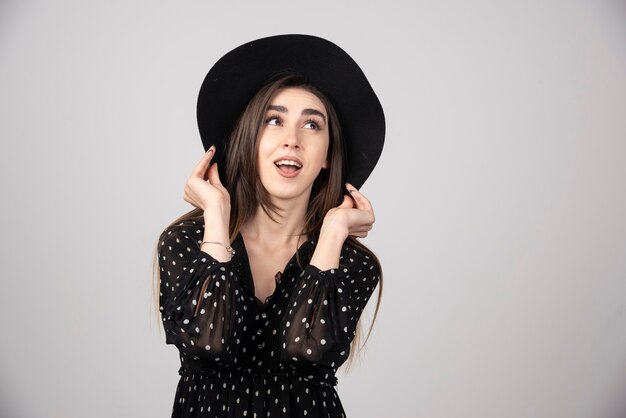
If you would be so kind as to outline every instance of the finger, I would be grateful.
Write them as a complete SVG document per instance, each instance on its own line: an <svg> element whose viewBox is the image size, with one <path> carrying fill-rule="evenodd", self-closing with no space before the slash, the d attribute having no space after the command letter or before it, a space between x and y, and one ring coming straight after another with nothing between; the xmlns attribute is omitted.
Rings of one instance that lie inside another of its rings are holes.
<svg viewBox="0 0 626 418"><path fill-rule="evenodd" d="M205 153L200 161L195 167L192 172L192 176L199 177L204 179L205 174L212 158L215 153L215 146L213 145Z"/></svg>
<svg viewBox="0 0 626 418"><path fill-rule="evenodd" d="M208 179L211 184L218 185L222 185L221 181L219 177L219 173L217 163L213 163L209 168L208 173Z"/></svg>
<svg viewBox="0 0 626 418"><path fill-rule="evenodd" d="M206 181L207 168L208 169L211 160L215 153L215 146L211 146L205 153L202 158L199 162L194 168L192 172L192 176L201 178Z"/></svg>
<svg viewBox="0 0 626 418"><path fill-rule="evenodd" d="M337 207L340 208L353 208L354 206L353 198L352 200L350 197L351 196L345 195L344 194L342 203Z"/></svg>
<svg viewBox="0 0 626 418"><path fill-rule="evenodd" d="M349 211L349 224L351 230L368 230L372 228L375 221L374 217L369 211L356 209L358 210Z"/></svg>
<svg viewBox="0 0 626 418"><path fill-rule="evenodd" d="M355 231L365 232L369 231L373 229L373 224L369 223L365 223L367 224L359 224L351 226L350 230Z"/></svg>
<svg viewBox="0 0 626 418"><path fill-rule="evenodd" d="M353 186L349 183L346 183L346 187L354 199L356 203L356 208L366 210L373 214L373 208L369 200L359 191Z"/></svg>
<svg viewBox="0 0 626 418"><path fill-rule="evenodd" d="M355 236L362 238L363 238L367 237L368 233L367 231L354 231L350 233L350 235Z"/></svg>
<svg viewBox="0 0 626 418"><path fill-rule="evenodd" d="M346 183L346 187L347 189L355 200L357 204L357 206L361 209L371 209L371 204L369 201L362 193L349 183Z"/></svg>

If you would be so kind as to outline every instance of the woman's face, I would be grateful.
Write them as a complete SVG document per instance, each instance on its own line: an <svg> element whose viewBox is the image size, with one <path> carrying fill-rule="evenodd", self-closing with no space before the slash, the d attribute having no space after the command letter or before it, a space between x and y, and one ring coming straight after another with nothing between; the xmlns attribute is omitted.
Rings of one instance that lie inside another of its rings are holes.
<svg viewBox="0 0 626 418"><path fill-rule="evenodd" d="M326 159L329 143L328 117L324 105L315 95L301 88L286 88L278 91L271 100L265 115L264 122L259 134L258 169L260 180L271 196L281 199L292 199L305 195L309 197L313 182L323 168L328 168L329 163Z"/></svg>

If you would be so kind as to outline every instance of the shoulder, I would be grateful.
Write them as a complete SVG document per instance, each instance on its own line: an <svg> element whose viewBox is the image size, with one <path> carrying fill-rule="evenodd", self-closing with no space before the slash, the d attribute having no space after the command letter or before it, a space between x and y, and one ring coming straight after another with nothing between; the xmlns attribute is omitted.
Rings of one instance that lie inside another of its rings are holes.
<svg viewBox="0 0 626 418"><path fill-rule="evenodd" d="M356 240L347 239L344 243L341 254L340 265L353 271L362 272L370 272L376 275L380 274L381 268L378 258L368 247Z"/></svg>
<svg viewBox="0 0 626 418"><path fill-rule="evenodd" d="M204 223L201 221L190 219L192 220L184 220L180 222L174 223L166 227L161 233L159 237L159 246L199 245L202 240L204 228Z"/></svg>

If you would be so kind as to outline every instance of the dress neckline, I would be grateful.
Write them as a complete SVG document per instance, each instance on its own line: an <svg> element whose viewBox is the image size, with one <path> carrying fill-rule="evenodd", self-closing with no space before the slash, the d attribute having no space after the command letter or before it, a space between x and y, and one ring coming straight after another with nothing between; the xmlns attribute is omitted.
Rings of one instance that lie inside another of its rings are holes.
<svg viewBox="0 0 626 418"><path fill-rule="evenodd" d="M260 309L265 310L273 298L279 293L281 284L284 283L283 277L286 277L287 271L297 265L297 256L299 255L301 263L306 264L311 255L310 247L313 241L309 239L304 240L283 268L275 276L276 285L273 293L263 301L256 296L255 291L255 286L250 264L248 254L242 234L238 232L234 240L232 245L236 252L245 277L244 282L247 286Z"/></svg>

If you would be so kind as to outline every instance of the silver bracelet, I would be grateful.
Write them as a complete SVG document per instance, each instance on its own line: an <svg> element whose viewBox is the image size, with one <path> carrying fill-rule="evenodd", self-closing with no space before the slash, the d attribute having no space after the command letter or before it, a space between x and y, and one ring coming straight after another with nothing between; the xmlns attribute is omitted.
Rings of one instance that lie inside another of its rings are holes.
<svg viewBox="0 0 626 418"><path fill-rule="evenodd" d="M214 244L220 245L226 248L227 252L231 254L231 256L234 256L235 254L235 250L230 246L220 242L210 241L202 241L201 245L205 243Z"/></svg>

